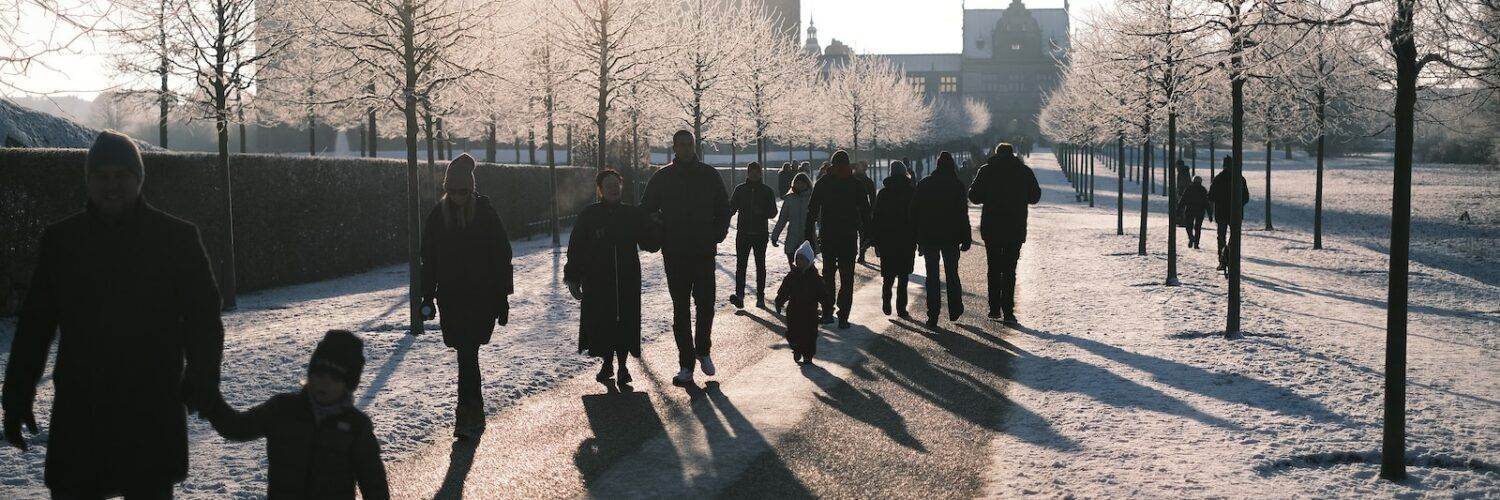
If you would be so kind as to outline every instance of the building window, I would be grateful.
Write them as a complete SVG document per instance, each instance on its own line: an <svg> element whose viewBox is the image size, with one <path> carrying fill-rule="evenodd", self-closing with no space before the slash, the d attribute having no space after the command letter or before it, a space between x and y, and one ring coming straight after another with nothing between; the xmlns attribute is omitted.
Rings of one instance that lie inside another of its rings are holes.
<svg viewBox="0 0 1500 500"><path fill-rule="evenodd" d="M1021 45L1019 44L1013 44L1010 46L1012 51L1018 51L1021 49Z"/></svg>
<svg viewBox="0 0 1500 500"><path fill-rule="evenodd" d="M940 76L940 86L939 91L944 94L957 92L958 81L956 76Z"/></svg>
<svg viewBox="0 0 1500 500"><path fill-rule="evenodd" d="M976 39L975 41L975 45L976 49L981 50L985 49L985 41L982 39Z"/></svg>
<svg viewBox="0 0 1500 500"><path fill-rule="evenodd" d="M907 83L919 92L926 93L927 81L926 76L907 76Z"/></svg>

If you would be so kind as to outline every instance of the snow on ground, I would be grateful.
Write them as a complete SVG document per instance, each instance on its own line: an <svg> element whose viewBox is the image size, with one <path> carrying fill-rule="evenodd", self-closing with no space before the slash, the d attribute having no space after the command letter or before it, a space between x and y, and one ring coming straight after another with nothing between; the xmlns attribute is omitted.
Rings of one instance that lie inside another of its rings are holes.
<svg viewBox="0 0 1500 500"><path fill-rule="evenodd" d="M1100 168L1098 209L1079 208L1050 155L1032 156L1041 176L1056 181L1032 217L1032 234L1022 254L1019 309L1025 326L1009 339L1018 349L1009 396L1035 418L1010 418L994 443L989 492L995 496L1038 494L1102 497L1500 496L1500 362L1500 289L1495 282L1496 176L1493 171L1451 166L1423 166L1416 173L1408 403L1409 484L1397 485L1377 479L1381 423L1387 255L1390 171L1381 158L1343 161L1328 174L1325 251L1310 249L1312 170L1300 166L1278 169L1274 174L1276 231L1246 230L1243 339L1223 338L1226 283L1214 270L1214 228L1206 227L1202 250L1182 249L1181 287L1165 287L1165 217L1152 214L1148 256L1136 256L1139 213L1126 210L1126 236L1115 236L1115 180ZM1263 227L1263 172L1247 172L1252 194L1246 228ZM1456 223L1459 209L1469 210L1476 224ZM1128 196L1126 207L1139 207L1139 196Z"/></svg>

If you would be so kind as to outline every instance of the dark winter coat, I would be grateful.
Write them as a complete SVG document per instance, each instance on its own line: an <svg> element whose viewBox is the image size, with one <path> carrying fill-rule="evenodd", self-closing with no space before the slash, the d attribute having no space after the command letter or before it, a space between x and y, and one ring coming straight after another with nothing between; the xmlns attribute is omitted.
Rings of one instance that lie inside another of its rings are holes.
<svg viewBox="0 0 1500 500"><path fill-rule="evenodd" d="M786 307L787 339L792 346L808 354L815 354L815 342L820 318L819 307L826 301L828 292L815 265L802 270L793 269L783 280L777 291L774 304Z"/></svg>
<svg viewBox="0 0 1500 500"><path fill-rule="evenodd" d="M1182 205L1184 214L1191 218L1195 218L1207 210L1211 209L1211 205L1208 191L1200 184L1189 182L1186 187L1183 193Z"/></svg>
<svg viewBox="0 0 1500 500"><path fill-rule="evenodd" d="M473 220L463 227L451 226L446 220L444 201L438 203L429 213L423 228L421 277L423 297L436 298L445 345L456 348L486 344L490 341L498 316L508 313L508 297L514 290L513 281L512 250L505 226L487 196L477 195L473 198L474 210Z"/></svg>
<svg viewBox="0 0 1500 500"><path fill-rule="evenodd" d="M831 247L843 247L854 248L858 241L858 233L869 224L871 211L865 189L860 181L853 175L841 176L835 173L821 177L815 184L807 209L807 218L804 229L810 240L816 241L821 251Z"/></svg>
<svg viewBox="0 0 1500 500"><path fill-rule="evenodd" d="M730 221L728 198L722 179L715 168L695 160L676 159L653 174L645 189L640 206L649 216L659 217L662 233L661 247L664 254L693 255L714 255L717 244L725 239Z"/></svg>
<svg viewBox="0 0 1500 500"><path fill-rule="evenodd" d="M918 246L941 248L956 247L972 242L972 226L969 218L964 185L960 182L954 169L941 167L919 182L915 190L910 210L915 239Z"/></svg>
<svg viewBox="0 0 1500 500"><path fill-rule="evenodd" d="M639 250L655 251L657 244L644 211L630 204L597 202L587 207L579 214L570 236L563 279L569 283L580 283L582 295L579 332L579 352L598 357L606 356L623 349L639 357L641 341L641 307L642 279Z"/></svg>
<svg viewBox="0 0 1500 500"><path fill-rule="evenodd" d="M314 416L311 397L304 391L277 394L267 401L241 413L223 404L208 415L217 433L231 440L244 442L266 437L266 448L268 485L266 494L268 499L354 499L356 486L365 500L389 499L388 484L372 422L365 414L346 401L337 412L319 419Z"/></svg>
<svg viewBox="0 0 1500 500"><path fill-rule="evenodd" d="M155 209L143 200L114 223L105 222L92 207L48 226L42 234L38 263L20 311L6 369L2 404L8 413L30 409L55 336L61 332L52 379L55 387L46 456L45 483L50 487L96 488L115 492L123 484L163 484L183 481L187 468L186 402L202 409L217 398L223 342L220 295L196 226Z"/></svg>
<svg viewBox="0 0 1500 500"><path fill-rule="evenodd" d="M869 205L873 207L876 201L877 193L877 187L874 180L867 175L861 174L856 174L855 178L860 182L863 188Z"/></svg>
<svg viewBox="0 0 1500 500"><path fill-rule="evenodd" d="M884 187L879 193L875 204L871 235L872 242L879 252L882 275L892 277L913 273L916 246L915 235L911 217L911 205L916 192L909 177L903 175L887 177L883 182Z"/></svg>
<svg viewBox="0 0 1500 500"><path fill-rule="evenodd" d="M778 172L777 181L777 188L775 195L778 199L782 198L789 192L794 179L797 173L796 168L783 168Z"/></svg>
<svg viewBox="0 0 1500 500"><path fill-rule="evenodd" d="M759 181L751 181L747 180L736 187L730 199L729 205L731 211L730 215L738 214L739 218L736 227L736 235L769 235L767 220L777 217L776 196L767 185Z"/></svg>
<svg viewBox="0 0 1500 500"><path fill-rule="evenodd" d="M1226 171L1221 170L1213 178L1209 192L1209 196L1213 203L1212 212L1220 223L1231 223L1243 218L1243 206L1249 203L1249 193L1246 181L1241 174L1239 182L1241 206L1231 213L1231 191L1229 185L1231 178Z"/></svg>
<svg viewBox="0 0 1500 500"><path fill-rule="evenodd" d="M996 155L990 157L985 165L980 168L968 193L969 201L983 206L981 221L981 235L987 244L1005 244L1022 243L1026 240L1029 206L1040 202L1041 192L1033 171L1018 158L1011 155Z"/></svg>

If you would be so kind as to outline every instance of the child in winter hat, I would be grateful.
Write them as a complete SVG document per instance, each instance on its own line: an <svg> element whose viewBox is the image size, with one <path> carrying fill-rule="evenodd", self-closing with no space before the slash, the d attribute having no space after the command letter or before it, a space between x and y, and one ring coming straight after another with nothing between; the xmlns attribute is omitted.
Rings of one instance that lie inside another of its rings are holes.
<svg viewBox="0 0 1500 500"><path fill-rule="evenodd" d="M347 330L330 330L315 347L307 371L307 379L302 390L280 394L244 412L237 411L221 400L207 417L219 435L234 441L247 441L265 437L267 441L268 498L301 498L354 499L356 486L364 499L389 499L389 491L377 440L370 419L352 404L352 395L359 382L365 361L362 340Z"/></svg>
<svg viewBox="0 0 1500 500"><path fill-rule="evenodd" d="M810 243L804 241L795 254L795 262L793 270L786 276L778 289L774 303L779 314L786 305L787 340L792 349L795 363L811 364L816 351L816 340L820 315L819 308L827 298L827 293L815 264L816 256Z"/></svg>

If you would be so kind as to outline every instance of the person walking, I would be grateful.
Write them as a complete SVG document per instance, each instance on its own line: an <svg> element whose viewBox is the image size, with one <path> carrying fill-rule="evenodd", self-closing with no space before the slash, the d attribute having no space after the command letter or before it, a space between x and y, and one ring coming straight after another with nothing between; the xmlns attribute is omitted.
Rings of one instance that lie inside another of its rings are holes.
<svg viewBox="0 0 1500 500"><path fill-rule="evenodd" d="M775 194L778 198L785 195L790 189L792 181L797 172L796 168L792 162L784 162L777 174L777 187Z"/></svg>
<svg viewBox="0 0 1500 500"><path fill-rule="evenodd" d="M35 434L38 429L32 406L55 338L59 337L52 377L54 392L43 479L53 498L172 498L173 485L186 479L188 458L187 413L209 410L218 396L224 332L220 317L221 298L197 227L151 206L141 195L146 168L134 140L109 130L97 135L84 161L86 208L44 228L36 266L17 318L1 395L5 441L24 452L29 448L21 427Z"/></svg>
<svg viewBox="0 0 1500 500"><path fill-rule="evenodd" d="M1203 185L1202 176L1194 176L1185 188L1181 202L1183 218L1188 238L1188 248L1200 248L1202 226L1205 216L1212 220L1212 205L1208 191Z"/></svg>
<svg viewBox="0 0 1500 500"><path fill-rule="evenodd" d="M783 280L774 299L775 310L780 313L784 306L788 306L786 316L787 329L786 337L792 349L794 361L800 364L811 364L816 353L816 344L819 316L818 308L822 304L827 304L826 291L815 265L816 258L810 242L803 242L795 253L793 268Z"/></svg>
<svg viewBox="0 0 1500 500"><path fill-rule="evenodd" d="M579 214L570 235L563 279L571 295L581 303L578 345L579 352L601 359L601 367L595 380L607 384L617 375L619 384L626 387L632 380L626 361L632 355L639 359L641 354L641 301L642 279L639 251L656 252L658 243L645 212L636 206L622 202L624 178L612 168L596 173L595 180L599 201L584 208Z"/></svg>
<svg viewBox="0 0 1500 500"><path fill-rule="evenodd" d="M881 260L882 288L882 310L887 316L892 313L893 284L895 299L895 310L900 318L910 318L907 309L909 275L913 272L916 246L911 215L911 206L915 191L905 163L896 160L890 164L891 175L883 180L883 187L876 199L872 224L871 239Z"/></svg>
<svg viewBox="0 0 1500 500"><path fill-rule="evenodd" d="M1015 311L1015 290L1017 261L1027 233L1028 206L1040 202L1041 190L1033 172L1016 154L1013 145L1002 142L996 146L994 153L979 170L968 194L969 201L983 206L980 232L986 246L989 317L1013 324L1017 322Z"/></svg>
<svg viewBox="0 0 1500 500"><path fill-rule="evenodd" d="M823 277L829 301L834 300L834 275L838 274L837 303L838 328L848 328L853 296L854 259L858 252L860 232L869 226L870 210L865 189L855 177L848 153L841 149L833 154L828 174L816 182L808 207L805 229L808 237L822 253L825 264ZM823 323L833 323L832 302L824 304Z"/></svg>
<svg viewBox="0 0 1500 500"><path fill-rule="evenodd" d="M855 177L859 182L863 189L866 200L868 206L873 207L874 205L877 192L876 186L872 178L868 174L868 164L865 162L858 162L855 166ZM859 251L857 261L860 265L866 263L866 252L871 247L870 236L867 229L861 229L860 236Z"/></svg>
<svg viewBox="0 0 1500 500"><path fill-rule="evenodd" d="M485 419L478 354L481 346L489 343L495 327L508 324L510 295L514 289L512 250L505 226L489 197L478 194L475 159L463 153L448 164L443 183L444 194L428 214L422 230L421 265L423 312L425 319L439 319L445 345L455 350L458 365L455 437L475 440L484 431Z"/></svg>
<svg viewBox="0 0 1500 500"><path fill-rule="evenodd" d="M735 188L729 203L731 217L738 213L738 223L736 227L736 292L728 298L736 308L743 309L747 262L752 254L756 265L756 275L757 307L765 308L765 255L768 238L767 221L777 216L776 195L763 181L762 166L754 161L746 166L746 180Z"/></svg>
<svg viewBox="0 0 1500 500"><path fill-rule="evenodd" d="M950 152L944 151L939 154L934 171L917 185L910 208L910 217L919 254L924 257L926 274L924 285L927 308L926 326L936 328L942 307L943 280L946 279L950 321L957 321L964 311L962 286L958 269L959 253L970 249L972 242L972 228L965 199L965 187L958 177L956 161Z"/></svg>
<svg viewBox="0 0 1500 500"><path fill-rule="evenodd" d="M691 132L679 129L673 136L673 161L660 169L648 181L640 206L662 229L661 244L664 268L673 305L673 335L679 354L679 372L672 380L676 386L692 385L695 366L700 366L705 375L712 376L717 372L710 356L716 292L715 257L718 244L726 238L730 217L728 197L721 177L716 169L699 161L695 138Z"/></svg>
<svg viewBox="0 0 1500 500"><path fill-rule="evenodd" d="M1226 270L1229 257L1226 253L1229 244L1228 240L1231 226L1240 224L1243 217L1243 207L1249 203L1249 192L1244 176L1240 175L1238 180L1240 207L1232 207L1231 196L1233 192L1230 185L1232 179L1229 173L1234 164L1234 159L1230 156L1224 156L1223 161L1223 168L1213 177L1209 190L1209 196L1212 201L1212 212L1215 218L1217 237L1217 252L1219 263L1217 270L1222 271Z"/></svg>
<svg viewBox="0 0 1500 500"><path fill-rule="evenodd" d="M810 200L812 188L812 182L806 173L798 173L793 177L790 189L783 196L778 218L770 237L770 243L774 246L781 246L788 259L789 265L795 265L795 255L802 243L808 241L806 232L804 228L807 217L807 207ZM786 230L784 243L779 243L782 239L783 230Z"/></svg>

